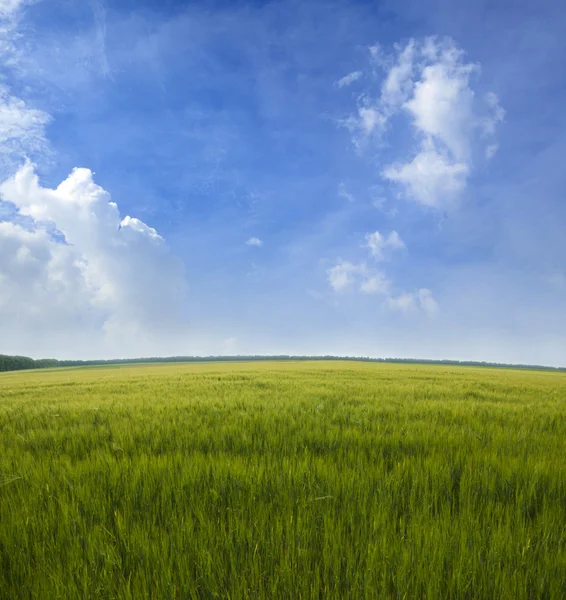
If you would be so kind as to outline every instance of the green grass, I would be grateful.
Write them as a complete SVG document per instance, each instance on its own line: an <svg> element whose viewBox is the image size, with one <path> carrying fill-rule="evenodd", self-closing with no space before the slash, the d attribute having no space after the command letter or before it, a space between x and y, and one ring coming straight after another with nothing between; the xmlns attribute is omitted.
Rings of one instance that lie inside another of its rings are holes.
<svg viewBox="0 0 566 600"><path fill-rule="evenodd" d="M450 598L489 599L566 598L566 373L410 365L303 362L299 363L190 364L7 373L0 375L0 599L66 599L314 598Z"/></svg>

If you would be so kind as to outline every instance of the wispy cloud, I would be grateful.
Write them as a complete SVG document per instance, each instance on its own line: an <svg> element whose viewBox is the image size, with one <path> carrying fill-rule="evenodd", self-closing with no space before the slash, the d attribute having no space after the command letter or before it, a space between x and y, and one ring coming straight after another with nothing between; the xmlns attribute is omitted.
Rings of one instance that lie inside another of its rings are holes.
<svg viewBox="0 0 566 600"><path fill-rule="evenodd" d="M384 112L389 113L405 102L411 92L413 85L414 64L416 49L416 44L414 40L410 40L406 46L399 51L394 64L389 70L382 84L381 91L381 100Z"/></svg>
<svg viewBox="0 0 566 600"><path fill-rule="evenodd" d="M400 311L406 313L413 313L421 310L429 316L433 316L438 313L439 309L438 304L434 298L431 291L425 288L421 288L415 292L407 293L403 293L397 296L388 297L387 304L391 309Z"/></svg>
<svg viewBox="0 0 566 600"><path fill-rule="evenodd" d="M0 0L0 17L5 19L11 17L26 4L28 4L30 0Z"/></svg>
<svg viewBox="0 0 566 600"><path fill-rule="evenodd" d="M341 181L338 187L338 196L342 198L343 198L349 202L355 202L355 197L347 190L346 185L342 182Z"/></svg>
<svg viewBox="0 0 566 600"><path fill-rule="evenodd" d="M32 107L21 98L14 94L5 80L0 85L0 177L4 177L12 173L17 166L21 165L26 156L36 156L47 153L49 146L45 133L46 126L51 121L51 117L45 112ZM19 11L27 2L23 0L0 0L0 59L7 68L18 67L19 55L13 41L21 35L18 30L18 19Z"/></svg>
<svg viewBox="0 0 566 600"><path fill-rule="evenodd" d="M94 17L95 33L94 46L97 51L100 71L103 76L110 76L111 72L106 51L106 8L103 0L90 0Z"/></svg>
<svg viewBox="0 0 566 600"><path fill-rule="evenodd" d="M362 77L362 71L355 71L346 75L334 83L339 88L343 88L349 86L356 81Z"/></svg>
<svg viewBox="0 0 566 600"><path fill-rule="evenodd" d="M33 154L47 150L48 144L45 135L45 128L51 119L47 113L30 107L22 100L13 95L7 87L0 84L0 159L5 170L11 168L16 163L20 163L26 155Z"/></svg>

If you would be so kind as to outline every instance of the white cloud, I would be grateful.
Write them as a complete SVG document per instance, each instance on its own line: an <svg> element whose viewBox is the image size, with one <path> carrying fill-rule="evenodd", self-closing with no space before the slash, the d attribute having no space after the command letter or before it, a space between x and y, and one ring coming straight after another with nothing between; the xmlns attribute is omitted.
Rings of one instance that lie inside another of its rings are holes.
<svg viewBox="0 0 566 600"><path fill-rule="evenodd" d="M388 298L387 303L392 310L396 310L407 313L415 312L420 310L429 316L433 316L438 312L439 308L438 304L434 298L432 293L429 289L421 288L415 292L407 293L403 293L397 296L392 296Z"/></svg>
<svg viewBox="0 0 566 600"><path fill-rule="evenodd" d="M76 169L55 190L41 187L31 162L19 168L28 155L42 160L49 149L44 129L51 119L48 114L30 106L0 83L0 178L17 172L0 185L0 200L13 204L19 213L16 222L0 222L0 330L5 351L114 356L146 353L179 352L185 347L187 328L185 301L187 288L182 265L170 252L162 237L152 228L133 216L120 217L118 208L105 190L95 184L89 169ZM18 10L30 2L0 0L0 52L4 63L14 68L15 73L25 73L19 39ZM95 1L93 7L99 35L98 46L104 50L104 12L102 3Z"/></svg>
<svg viewBox="0 0 566 600"><path fill-rule="evenodd" d="M366 147L370 140L380 138L387 123L387 115L381 112L380 108L371 104L366 96L362 96L362 103L358 106L356 115L352 115L345 119L339 120L338 124L351 132L353 143L360 151Z"/></svg>
<svg viewBox="0 0 566 600"><path fill-rule="evenodd" d="M347 87L362 77L362 71L355 71L348 74L334 83L339 88Z"/></svg>
<svg viewBox="0 0 566 600"><path fill-rule="evenodd" d="M462 62L462 53L453 47L449 47L434 64L426 66L422 69L419 80L415 82L413 97L403 105L410 114L415 128L418 132L438 141L445 145L456 159L465 160L470 153L471 131L475 125L473 108L475 94L469 85L470 75L478 68L474 65Z"/></svg>
<svg viewBox="0 0 566 600"><path fill-rule="evenodd" d="M155 230L139 220L131 217L120 218L118 207L105 190L95 184L89 169L75 169L68 178L55 189L42 188L32 166L29 162L0 187L1 198L14 204L22 215L33 218L35 229L28 231L13 223L2 223L0 230L0 279L2 283L0 298L0 328L12 331L12 337L24 336L35 330L47 335L61 335L62 329L68 331L70 354L81 342L116 355L138 354L143 351L159 351L155 343L169 342L174 338L182 344L182 336L186 334L185 310L186 282L181 264L169 251L163 239ZM64 243L56 239L50 233L54 228L64 236Z"/></svg>
<svg viewBox="0 0 566 600"><path fill-rule="evenodd" d="M497 153L499 147L498 144L491 144L486 148L485 153L486 159L489 160Z"/></svg>
<svg viewBox="0 0 566 600"><path fill-rule="evenodd" d="M260 247L263 245L263 241L256 237L251 237L246 241L246 245L251 246Z"/></svg>
<svg viewBox="0 0 566 600"><path fill-rule="evenodd" d="M381 128L385 122L385 118L375 107L360 107L358 110L360 128L366 136L371 134L377 128Z"/></svg>
<svg viewBox="0 0 566 600"><path fill-rule="evenodd" d="M403 50L399 54L396 64L390 69L382 86L382 100L385 105L397 106L401 104L405 101L413 86L412 76L414 68L415 43L412 39Z"/></svg>
<svg viewBox="0 0 566 600"><path fill-rule="evenodd" d="M465 188L469 170L468 164L461 162L454 162L447 153L442 153L437 150L432 142L424 143L422 149L410 162L390 165L383 170L383 176L390 181L400 184L406 196L414 199L422 205L435 208L448 207L454 203Z"/></svg>
<svg viewBox="0 0 566 600"><path fill-rule="evenodd" d="M360 288L360 292L367 294L388 294L390 289L390 282L383 273L378 273L378 274L371 276L361 283Z"/></svg>
<svg viewBox="0 0 566 600"><path fill-rule="evenodd" d="M355 198L352 194L347 191L345 184L341 182L338 187L338 196L343 198L350 202L354 202Z"/></svg>
<svg viewBox="0 0 566 600"><path fill-rule="evenodd" d="M368 47L368 49L370 53L371 58L375 61L380 61L382 58L383 52L380 44L376 42L374 45Z"/></svg>
<svg viewBox="0 0 566 600"><path fill-rule="evenodd" d="M70 246L54 242L47 232L41 229L29 231L14 223L0 222L0 321L3 331L15 325L34 331L39 335L46 329L73 326L79 327L83 325L83 317L90 311L93 318L103 318L92 301L93 291L83 273L83 265L80 255Z"/></svg>
<svg viewBox="0 0 566 600"><path fill-rule="evenodd" d="M393 250L396 249L402 249L406 247L404 243L396 231L392 231L387 237L383 236L380 232L376 231L376 232L367 234L365 238L367 242L365 246L369 249L374 259L378 261L381 261L385 259L384 252L389 249Z"/></svg>
<svg viewBox="0 0 566 600"><path fill-rule="evenodd" d="M438 305L430 290L423 288L413 292L402 292L396 294L392 292L392 283L385 273L369 266L365 262L353 263L349 261L339 260L335 266L327 270L328 281L333 290L338 293L357 291L363 294L379 294L382 298L382 304L390 309L405 312L423 312L431 316L438 312ZM385 258L384 251L407 248L396 231L391 231L387 237L376 231L365 236L366 242L365 247L369 249L374 260L382 262Z"/></svg>
<svg viewBox="0 0 566 600"><path fill-rule="evenodd" d="M500 105L498 96L492 92L488 92L484 98L485 102L490 112L481 119L481 124L484 134L488 136L495 134L497 124L505 118L505 111Z"/></svg>
<svg viewBox="0 0 566 600"><path fill-rule="evenodd" d="M392 310L408 313L414 313L423 312L431 317L438 312L439 307L430 290L422 288L414 292L395 294L391 292L392 284L385 274L370 268L363 262L358 264L348 261L340 260L336 265L327 271L329 284L336 293L341 293L357 291L363 294L375 294L381 296L383 305Z"/></svg>
<svg viewBox="0 0 566 600"><path fill-rule="evenodd" d="M439 41L434 38L427 38L420 52L424 62L418 66L420 73L415 81L412 96L401 106L411 117L415 135L421 146L420 151L408 162L387 166L382 173L384 177L401 185L404 195L426 206L444 208L453 205L465 189L472 164L473 148L480 132L483 137L494 135L496 123L504 117L494 93L486 95L487 113L478 114L476 97L470 83L472 75L479 73L479 66L464 61L464 53L450 40ZM492 144L482 152L488 157L494 152Z"/></svg>
<svg viewBox="0 0 566 600"><path fill-rule="evenodd" d="M415 297L413 293L404 293L397 296L388 298L387 304L391 309L398 310L406 312L407 311L414 310L416 307Z"/></svg>
<svg viewBox="0 0 566 600"><path fill-rule="evenodd" d="M327 271L329 283L335 292L342 292L350 289L353 285L358 275L365 272L366 268L364 264L358 265L354 264L348 261L340 261L339 263Z"/></svg>
<svg viewBox="0 0 566 600"><path fill-rule="evenodd" d="M398 249L402 249L406 247L404 242L402 241L400 237L396 231L391 231L387 239L386 244L389 248Z"/></svg>
<svg viewBox="0 0 566 600"><path fill-rule="evenodd" d="M15 96L4 82L7 78L3 76L0 85L0 180L13 173L16 168L21 165L25 157L38 155L46 152L49 146L45 136L45 128L51 119L47 113L31 107L22 99ZM20 72L21 53L16 44L21 37L18 27L18 18L19 9L30 2L23 0L0 0L0 60L5 69Z"/></svg>
<svg viewBox="0 0 566 600"><path fill-rule="evenodd" d="M473 158L479 151L482 157L490 159L498 148L493 139L497 125L505 116L495 93L489 92L478 100L473 87L473 78L480 73L479 66L466 61L464 52L451 40L431 37L423 40L411 40L404 46L397 46L393 57L386 57L378 46L372 53L373 61L386 70L378 95L373 97L369 91L360 97L356 114L345 121L352 134L354 144L361 150L371 137L383 136L395 115L406 115L414 135L409 157L385 166L381 172L382 177L399 186L403 196L430 207L445 208L454 205L466 187L473 163ZM418 149L414 152L415 141Z"/></svg>
<svg viewBox="0 0 566 600"><path fill-rule="evenodd" d="M328 282L335 292L342 292L351 291L355 289L366 294L374 294L376 293L387 294L390 287L390 282L384 274L369 268L365 263L353 263L349 261L340 260L336 265L327 271L328 277Z"/></svg>
<svg viewBox="0 0 566 600"><path fill-rule="evenodd" d="M95 48L101 74L106 77L110 76L111 72L106 51L106 10L103 0L91 0L91 6L93 13L95 24L95 34L93 47Z"/></svg>
<svg viewBox="0 0 566 600"><path fill-rule="evenodd" d="M45 135L45 127L50 120L50 116L42 111L30 108L22 100L11 95L5 86L0 85L0 160L4 169L9 168L16 162L20 162L24 156L44 150L47 146Z"/></svg>
<svg viewBox="0 0 566 600"><path fill-rule="evenodd" d="M432 316L438 312L439 308L438 304L434 298L431 290L424 288L420 288L417 293L420 306L427 314Z"/></svg>
<svg viewBox="0 0 566 600"><path fill-rule="evenodd" d="M20 9L24 5L29 3L29 0L0 0L0 18L6 18L10 17Z"/></svg>

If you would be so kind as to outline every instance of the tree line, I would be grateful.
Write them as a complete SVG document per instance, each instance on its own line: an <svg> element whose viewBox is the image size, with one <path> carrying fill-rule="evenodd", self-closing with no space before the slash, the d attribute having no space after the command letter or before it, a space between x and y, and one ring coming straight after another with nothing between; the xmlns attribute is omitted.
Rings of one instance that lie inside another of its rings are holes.
<svg viewBox="0 0 566 600"><path fill-rule="evenodd" d="M386 358L323 356L261 355L231 356L210 356L204 357L184 356L97 360L76 360L34 359L23 356L0 355L0 372L28 369L36 369L60 367L71 367L117 365L143 363L177 363L200 362L231 362L254 361L268 361L272 360L281 361L319 361L346 360L362 362L442 365L529 369L559 371L566 371L566 368L559 368L534 365L495 363L474 361L438 360Z"/></svg>
<svg viewBox="0 0 566 600"><path fill-rule="evenodd" d="M0 372L17 370L46 368L59 366L59 362L55 359L34 359L23 356L18 356L0 355Z"/></svg>

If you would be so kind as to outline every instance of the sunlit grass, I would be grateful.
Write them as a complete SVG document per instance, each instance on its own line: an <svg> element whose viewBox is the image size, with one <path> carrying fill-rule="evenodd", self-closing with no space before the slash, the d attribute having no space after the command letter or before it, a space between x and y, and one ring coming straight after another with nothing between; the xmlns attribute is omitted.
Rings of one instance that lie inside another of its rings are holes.
<svg viewBox="0 0 566 600"><path fill-rule="evenodd" d="M0 598L72 599L77 598L310 598L566 598L566 373L406 365L306 362L296 363L189 364L8 373L0 375Z"/></svg>

